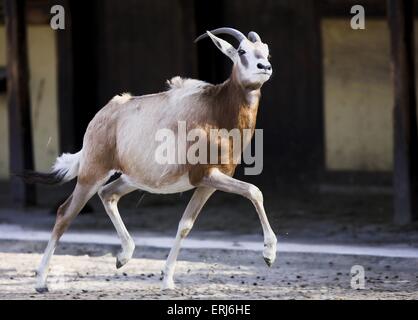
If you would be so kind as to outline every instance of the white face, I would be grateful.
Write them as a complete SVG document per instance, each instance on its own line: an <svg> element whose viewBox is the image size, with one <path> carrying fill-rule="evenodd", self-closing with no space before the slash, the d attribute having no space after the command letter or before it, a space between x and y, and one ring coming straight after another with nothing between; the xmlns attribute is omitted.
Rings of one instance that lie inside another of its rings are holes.
<svg viewBox="0 0 418 320"><path fill-rule="evenodd" d="M244 84L255 85L259 84L261 85L268 80L269 80L272 74L272 67L269 61L269 50L267 45L261 42L257 42L253 43L248 40L241 41L241 43L237 51L237 58L235 62L238 72L239 80Z"/></svg>
<svg viewBox="0 0 418 320"><path fill-rule="evenodd" d="M230 44L224 40L219 38L208 32L209 35L217 47L234 62L237 72L238 79L244 86L255 87L261 87L265 82L269 80L272 74L272 67L269 61L269 50L268 46L260 41L252 42L246 39L241 42L239 48L236 49Z"/></svg>

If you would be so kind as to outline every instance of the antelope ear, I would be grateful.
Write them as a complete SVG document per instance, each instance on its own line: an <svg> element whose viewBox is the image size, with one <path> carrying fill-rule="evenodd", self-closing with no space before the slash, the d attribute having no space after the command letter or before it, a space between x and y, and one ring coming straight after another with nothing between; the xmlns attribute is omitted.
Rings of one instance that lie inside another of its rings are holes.
<svg viewBox="0 0 418 320"><path fill-rule="evenodd" d="M251 42L255 43L256 42L261 42L261 38L260 37L256 32L252 31L248 34L248 38Z"/></svg>
<svg viewBox="0 0 418 320"><path fill-rule="evenodd" d="M238 55L237 51L231 44L224 40L218 37L217 37L209 31L207 31L208 36L212 39L213 43L217 46L217 48L221 51L227 56L228 56L234 63Z"/></svg>

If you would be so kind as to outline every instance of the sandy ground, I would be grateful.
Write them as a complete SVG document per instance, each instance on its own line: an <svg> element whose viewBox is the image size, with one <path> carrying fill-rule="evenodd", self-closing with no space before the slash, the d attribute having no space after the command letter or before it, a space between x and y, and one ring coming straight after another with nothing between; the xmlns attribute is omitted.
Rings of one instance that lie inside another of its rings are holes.
<svg viewBox="0 0 418 320"><path fill-rule="evenodd" d="M62 244L53 259L49 281L50 292L46 294L37 294L33 288L35 279L35 270L40 260L45 244L40 242L0 241L0 299L230 299L418 299L418 259L411 259L320 254L282 253L272 268L266 266L260 253L251 251L188 249L182 250L176 273L177 290L168 292L160 292L161 273L168 250L146 247L137 248L134 258L122 269L116 271L114 254L119 250L117 246L82 244ZM355 290L350 287L351 277L350 270L353 265L361 265L365 269L366 285L364 290Z"/></svg>
<svg viewBox="0 0 418 320"><path fill-rule="evenodd" d="M280 253L276 264L270 269L265 265L261 252L213 249L182 249L175 278L178 288L174 292L160 292L160 275L169 249L138 246L134 258L120 270L116 270L114 256L119 246L104 244L77 244L61 243L53 260L49 282L50 292L44 295L38 294L34 291L35 272L46 244L42 241L0 240L0 299L245 299L418 299L418 259L315 253ZM418 223L402 227L393 225L391 196L386 194L339 195L272 192L265 192L266 208L272 226L280 242L293 242L380 246L401 245L416 249L418 245ZM261 241L260 223L251 203L236 196L216 193L205 207L193 229L191 236L198 234L217 239L231 239L243 235L250 235L254 241ZM174 237L178 223L191 194L159 197L148 194L140 204L140 193L134 193L121 200L120 210L128 230L133 234L157 233L170 238ZM16 210L4 205L0 209L0 224L16 225L36 230L51 230L55 220L53 207L61 203L70 193L71 185L61 190L46 189L39 193L46 199L38 207L25 210ZM99 200L96 196L89 202L95 213L80 215L71 226L70 231L85 232L91 230L115 233L114 229L105 213ZM355 290L351 288L351 267L359 264L365 268L366 290Z"/></svg>

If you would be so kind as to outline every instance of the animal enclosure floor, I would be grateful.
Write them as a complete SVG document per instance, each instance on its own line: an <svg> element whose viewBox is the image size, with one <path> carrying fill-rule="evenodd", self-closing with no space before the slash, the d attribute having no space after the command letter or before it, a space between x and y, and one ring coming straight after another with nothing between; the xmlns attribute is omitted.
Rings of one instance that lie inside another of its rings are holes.
<svg viewBox="0 0 418 320"><path fill-rule="evenodd" d="M418 246L418 223L402 227L392 225L392 196L385 194L315 194L274 192L268 189L265 193L266 210L271 224L279 239L279 256L274 266L269 269L265 264L260 251L246 250L224 250L213 248L182 249L175 279L179 289L166 293L160 291L160 274L169 251L167 247L154 248L147 245L138 245L133 259L122 270L116 270L114 254L119 250L119 246L109 243L60 243L52 262L52 276L49 280L50 292L42 296L34 291L35 273L55 218L54 210L71 192L71 185L59 189L39 188L40 200L39 206L25 210L14 209L0 198L0 226L18 226L22 229L19 237L13 240L6 237L0 241L0 299L287 299L418 299L418 259L412 258L362 256L350 254L281 252L280 243L299 242L311 245L319 244L353 246L364 245L381 248L385 246L401 246L416 250ZM209 201L195 224L190 236L234 242L243 237L262 246L262 233L259 220L250 202L236 196L217 192ZM162 196L147 195L139 205L140 193L133 193L122 199L120 206L121 216L131 234L146 237L153 233L171 239L175 236L178 223L191 195L187 193L182 195ZM91 214L80 214L70 227L69 233L116 233L98 198L94 197L89 203L96 211ZM350 285L351 277L350 272L353 265L362 265L366 272L366 290L353 290ZM47 233L47 237L40 239L31 236L28 230Z"/></svg>
<svg viewBox="0 0 418 320"><path fill-rule="evenodd" d="M280 253L277 261L271 269L266 266L260 252L240 250L198 249L182 249L175 277L178 288L174 291L160 292L160 276L168 250L148 247L137 247L134 258L120 270L116 270L114 255L119 246L103 245L62 243L52 261L49 282L50 293L38 294L33 288L35 281L35 271L46 243L40 242L10 241L0 241L0 299L229 299L414 299L418 299L418 259L413 259L344 255L301 253ZM365 270L366 282L364 290L355 290L350 287L351 278L350 271L353 265L362 265Z"/></svg>

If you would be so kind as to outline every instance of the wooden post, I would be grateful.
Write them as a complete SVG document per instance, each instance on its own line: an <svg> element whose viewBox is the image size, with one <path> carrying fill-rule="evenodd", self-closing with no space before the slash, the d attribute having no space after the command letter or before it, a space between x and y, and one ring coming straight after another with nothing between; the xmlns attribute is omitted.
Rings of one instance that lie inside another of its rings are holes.
<svg viewBox="0 0 418 320"><path fill-rule="evenodd" d="M27 44L25 14L25 0L4 0L4 6L6 33L7 61L7 73L8 77L7 84L8 109L9 121L9 150L11 181L11 193L13 201L17 204L23 206L31 205L35 203L35 190L34 186L25 185L21 179L13 175L17 173L21 173L26 169L32 170L34 168L31 123L30 111L29 76L27 50Z"/></svg>
<svg viewBox="0 0 418 320"><path fill-rule="evenodd" d="M58 72L58 88L59 110L59 125L60 147L61 152L77 152L75 127L74 118L75 103L74 102L74 62L73 39L72 14L72 8L69 0L60 0L54 3L64 6L65 12L65 30L56 30L57 42Z"/></svg>
<svg viewBox="0 0 418 320"><path fill-rule="evenodd" d="M389 22L391 37L392 67L395 95L394 118L394 144L394 206L395 210L394 219L397 224L407 224L414 220L418 220L418 145L417 122L414 65L414 33L413 0L387 0Z"/></svg>
<svg viewBox="0 0 418 320"><path fill-rule="evenodd" d="M0 67L0 93L6 91L6 86L7 88L6 81L7 81L6 70L4 67Z"/></svg>

